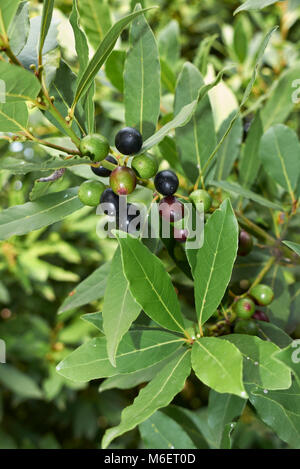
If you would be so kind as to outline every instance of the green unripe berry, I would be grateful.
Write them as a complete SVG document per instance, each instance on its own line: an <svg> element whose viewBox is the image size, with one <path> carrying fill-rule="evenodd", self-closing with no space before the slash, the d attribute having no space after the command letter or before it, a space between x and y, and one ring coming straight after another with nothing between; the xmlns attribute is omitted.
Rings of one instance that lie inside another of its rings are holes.
<svg viewBox="0 0 300 469"><path fill-rule="evenodd" d="M255 302L262 306L266 306L270 304L273 301L274 297L274 293L272 289L268 285L260 284L253 287L250 291L251 296L255 301Z"/></svg>
<svg viewBox="0 0 300 469"><path fill-rule="evenodd" d="M154 177L157 172L158 168L158 165L156 160L152 155L148 155L142 154L134 157L131 164L131 167L140 178L147 179Z"/></svg>
<svg viewBox="0 0 300 469"><path fill-rule="evenodd" d="M255 305L251 298L245 297L247 298L242 298L237 301L234 305L233 309L237 316L244 319L248 319L254 314L255 310Z"/></svg>
<svg viewBox="0 0 300 469"><path fill-rule="evenodd" d="M203 203L204 211L207 212L211 207L212 203L212 199L210 195L207 191L200 189L199 189L192 192L189 197L192 202L193 202L195 206L198 204Z"/></svg>
<svg viewBox="0 0 300 469"><path fill-rule="evenodd" d="M83 138L80 143L80 150L83 156L87 156L93 161L97 162L101 161L106 158L108 154L110 149L109 144L107 140L104 136L97 134L90 134Z"/></svg>
<svg viewBox="0 0 300 469"><path fill-rule="evenodd" d="M84 205L93 206L97 206L100 202L100 198L106 187L105 186L101 181L89 180L87 180L80 185L78 193L78 196L80 200Z"/></svg>
<svg viewBox="0 0 300 469"><path fill-rule="evenodd" d="M240 334L257 335L259 331L259 329L255 321L253 320L242 319L238 321L237 321L234 328L234 332Z"/></svg>
<svg viewBox="0 0 300 469"><path fill-rule="evenodd" d="M136 186L136 175L132 169L124 166L122 167L120 166L113 170L110 176L110 187L116 194L121 195L127 195L133 192Z"/></svg>

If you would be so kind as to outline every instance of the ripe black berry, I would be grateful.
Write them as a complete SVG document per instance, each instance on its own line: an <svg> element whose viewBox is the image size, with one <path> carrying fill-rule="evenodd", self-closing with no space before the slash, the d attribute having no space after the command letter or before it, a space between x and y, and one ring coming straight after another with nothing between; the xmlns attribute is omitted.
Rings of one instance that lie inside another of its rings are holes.
<svg viewBox="0 0 300 469"><path fill-rule="evenodd" d="M125 155L132 155L137 153L141 150L143 142L142 140L142 136L139 131L134 128L130 127L125 127L118 132L115 138L115 145L119 152Z"/></svg>
<svg viewBox="0 0 300 469"><path fill-rule="evenodd" d="M168 196L173 195L177 190L179 185L179 181L177 175L173 172L169 170L163 170L156 174L154 182L157 191L161 194Z"/></svg>
<svg viewBox="0 0 300 469"><path fill-rule="evenodd" d="M119 196L116 194L114 192L111 188L106 188L102 194L100 201L101 204L105 204L105 207L103 207L103 211L106 215L113 216L117 214L119 210Z"/></svg>
<svg viewBox="0 0 300 469"><path fill-rule="evenodd" d="M100 177L109 177L112 171L108 169L103 166L95 167L92 166L91 169L93 172L95 174ZM107 161L116 165L117 165L117 161L112 155L108 155L105 159Z"/></svg>
<svg viewBox="0 0 300 469"><path fill-rule="evenodd" d="M134 204L127 204L126 209L126 213L119 213L118 222L118 229L119 229L125 232L129 232L131 234L135 234L140 228L140 223L136 219L136 223L132 221L135 220L140 214L140 212Z"/></svg>
<svg viewBox="0 0 300 469"><path fill-rule="evenodd" d="M162 199L159 204L159 212L162 217L170 222L174 222L178 221L182 219L184 214L184 207L183 205L176 197L172 196L167 196Z"/></svg>

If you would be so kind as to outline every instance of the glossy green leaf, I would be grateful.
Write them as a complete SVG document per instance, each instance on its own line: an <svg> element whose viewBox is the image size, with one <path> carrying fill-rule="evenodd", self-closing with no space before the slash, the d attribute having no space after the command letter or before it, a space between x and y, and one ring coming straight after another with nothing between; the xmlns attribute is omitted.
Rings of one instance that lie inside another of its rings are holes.
<svg viewBox="0 0 300 469"><path fill-rule="evenodd" d="M41 87L40 83L34 74L17 66L1 61L0 64L0 74L1 78L5 83L5 91L4 96L6 100L6 103L13 103L21 101L29 101L34 100L37 96L39 92ZM4 109L6 104L3 104Z"/></svg>
<svg viewBox="0 0 300 469"><path fill-rule="evenodd" d="M39 55L40 59L42 58L43 50L46 38L47 35L49 30L52 18L54 5L54 0L44 0L43 3L43 7L41 23L40 35L39 46Z"/></svg>
<svg viewBox="0 0 300 469"><path fill-rule="evenodd" d="M260 140L263 133L263 129L261 121L260 115L261 114L257 113L252 123L248 134L246 140L244 148L241 157L239 167L239 177L242 185L244 189L250 188L254 182L257 176L261 162L259 156L259 150Z"/></svg>
<svg viewBox="0 0 300 469"><path fill-rule="evenodd" d="M300 64L297 63L281 75L268 100L261 112L261 117L264 129L266 130L276 124L285 122L288 116L293 109L298 98L298 81L300 74Z"/></svg>
<svg viewBox="0 0 300 469"><path fill-rule="evenodd" d="M206 96L201 99L192 115L192 117L187 124L176 129L176 143L179 150L181 162L186 174L193 183L197 178L198 174L202 174L202 169L213 149L216 143L215 129L212 111L209 98ZM199 92L199 88L205 84L199 70L192 64L186 61L177 82L175 97L174 112L175 116L179 115L183 107L187 105L193 100L197 99Z"/></svg>
<svg viewBox="0 0 300 469"><path fill-rule="evenodd" d="M123 94L124 88L124 80L123 76L126 57L126 51L120 50L114 50L110 55L107 60L105 66L105 72L107 77L113 86Z"/></svg>
<svg viewBox="0 0 300 469"><path fill-rule="evenodd" d="M142 389L137 397L131 406L126 408L122 413L121 422L118 426L107 430L102 441L102 447L106 449L114 439L126 432L134 428L152 415L157 410L168 405L171 401L182 389L191 370L190 363L190 350L182 350L160 371L146 387Z"/></svg>
<svg viewBox="0 0 300 469"><path fill-rule="evenodd" d="M220 393L225 393L234 394L243 398L247 397L243 384L242 378L243 362L242 356L238 349L231 343L227 341L212 337L203 337L195 342L192 349L192 366L197 376L203 383Z"/></svg>
<svg viewBox="0 0 300 469"><path fill-rule="evenodd" d="M196 447L191 439L181 426L171 418L159 411L158 411L139 426L142 439L147 449L196 449Z"/></svg>
<svg viewBox="0 0 300 469"><path fill-rule="evenodd" d="M101 266L97 269L77 286L69 295L60 307L58 312L61 313L84 305L99 299L104 296L106 286L107 278L110 268L110 263L108 262Z"/></svg>
<svg viewBox="0 0 300 469"><path fill-rule="evenodd" d="M238 183L225 181L212 181L211 184L212 185L220 188L227 192L242 196L243 197L259 204L266 207L270 208L274 210L283 210L283 207L278 203L272 202L258 194L255 193L246 188L239 185Z"/></svg>
<svg viewBox="0 0 300 469"><path fill-rule="evenodd" d="M280 328L274 324L268 322L262 321L257 321L257 323L259 327L259 336L264 340L266 340L272 342L276 345L281 348L287 347L292 341L291 337L285 332Z"/></svg>
<svg viewBox="0 0 300 469"><path fill-rule="evenodd" d="M0 381L2 385L15 393L19 396L26 399L38 399L42 398L42 392L39 388L34 380L29 376L11 365L7 364L0 364Z"/></svg>
<svg viewBox="0 0 300 469"><path fill-rule="evenodd" d="M121 248L122 260L124 272L129 284L130 291L134 299L138 303L148 316L163 327L175 331L184 331L183 319L181 313L179 303L173 286L170 277L165 270L164 266L159 258L148 250L139 240L128 235L124 238L118 235L118 241Z"/></svg>
<svg viewBox="0 0 300 469"><path fill-rule="evenodd" d="M104 333L103 328L103 320L102 313L98 312L94 312L96 313L90 313L82 315L81 318L82 319L87 322L95 326L100 332Z"/></svg>
<svg viewBox="0 0 300 469"><path fill-rule="evenodd" d="M230 133L218 151L216 158L216 165L215 176L216 180L225 180L230 174L232 170L234 164L237 158L239 153L242 140L243 129L242 122L241 118L238 118L235 122ZM218 140L220 140L225 132L232 118L232 114L222 123L218 133Z"/></svg>
<svg viewBox="0 0 300 469"><path fill-rule="evenodd" d="M152 31L143 14L132 21L129 39L130 43L125 62L124 77L124 89L125 119L126 125L138 129L145 140L151 136L155 132L160 110L160 68L157 43ZM141 7L137 6L135 11L140 11Z"/></svg>
<svg viewBox="0 0 300 469"><path fill-rule="evenodd" d="M91 160L87 158L79 157L75 156L69 159L65 159L58 157L50 157L48 156L44 158L40 157L30 161L9 156L0 159L0 170L7 170L13 172L16 174L26 174L31 172L48 171L54 171L58 169L65 168L74 167L72 166L89 165L90 167Z"/></svg>
<svg viewBox="0 0 300 469"><path fill-rule="evenodd" d="M299 257L300 255L300 244L289 241L283 241L283 243L291 249L297 254L298 254Z"/></svg>
<svg viewBox="0 0 300 469"><path fill-rule="evenodd" d="M229 432L228 431L227 426L232 429L233 427L233 421L242 414L246 404L246 400L232 394L222 394L218 393L213 390L210 390L209 397L207 421L211 435L210 439L214 447L219 449L223 447L223 443L224 439ZM229 448L230 446L230 440L229 442Z"/></svg>
<svg viewBox="0 0 300 469"><path fill-rule="evenodd" d="M298 182L300 171L300 144L296 133L288 127L281 124L277 124L269 129L262 137L260 144L260 157L263 165L266 172L294 198L294 190Z"/></svg>
<svg viewBox="0 0 300 469"><path fill-rule="evenodd" d="M7 32L10 25L17 11L20 0L1 0L0 3L0 34L7 38Z"/></svg>
<svg viewBox="0 0 300 469"><path fill-rule="evenodd" d="M199 250L197 256L197 263L194 271L196 308L198 320L200 325L204 324L211 316L219 305L222 299L230 279L235 259L237 254L238 242L238 225L229 199L226 199L221 206L209 219L205 225L204 232L204 244Z"/></svg>
<svg viewBox="0 0 300 469"><path fill-rule="evenodd" d="M19 54L25 45L28 37L30 24L29 19L29 10L27 1L19 2L19 6L15 17L10 25L8 32L10 47L14 54L17 55Z"/></svg>
<svg viewBox="0 0 300 469"><path fill-rule="evenodd" d="M135 18L140 15L149 10L150 9L144 9L132 13L124 17L115 23L106 34L103 39L96 51L93 57L86 68L77 86L77 87L72 107L74 109L80 98L87 92L101 67L112 51L119 36L125 27Z"/></svg>
<svg viewBox="0 0 300 469"><path fill-rule="evenodd" d="M112 20L111 19L110 9L107 0L80 0L79 3L80 17L80 21L88 37L90 43L95 50L99 45L102 40L111 27Z"/></svg>
<svg viewBox="0 0 300 469"><path fill-rule="evenodd" d="M74 381L85 382L95 379L112 376L121 373L129 373L149 367L159 362L171 354L176 350L182 347L183 340L169 333L162 331L131 331L123 337L116 355L116 368L111 363L107 354L107 345L105 337L95 338L82 345L64 359L57 367L57 371L65 377Z"/></svg>
<svg viewBox="0 0 300 469"><path fill-rule="evenodd" d="M248 384L255 384L261 388L270 390L287 389L291 386L291 373L285 365L280 366L272 356L280 348L270 342L261 340L260 338L243 334L231 334L225 338L236 346L244 357L244 382Z"/></svg>
<svg viewBox="0 0 300 469"><path fill-rule="evenodd" d="M136 319L140 312L140 307L134 300L130 292L129 284L123 272L120 248L118 248L115 253L114 257L111 264L111 269L107 280L107 284L104 297L103 312L103 323L104 331L107 341L107 348L108 356L114 367L115 365L115 358L118 346L123 336L129 329L133 321Z"/></svg>
<svg viewBox="0 0 300 469"><path fill-rule="evenodd" d="M168 91L173 94L175 93L176 83L176 76L170 65L164 59L160 58L161 74L161 81L162 87L166 89Z"/></svg>
<svg viewBox="0 0 300 469"><path fill-rule="evenodd" d="M289 368L293 373L300 383L300 365L299 367L300 359L300 339L292 340L292 343L287 347L281 350L274 353L273 358L281 364L283 364Z"/></svg>
<svg viewBox="0 0 300 469"><path fill-rule="evenodd" d="M273 324L274 324L285 330L287 326L290 315L291 303L291 296L289 291L289 287L285 275L284 268L278 264L275 264L270 270L268 274L264 279L264 283L270 286L275 293L274 298L271 304L267 308L267 314Z"/></svg>
<svg viewBox="0 0 300 469"><path fill-rule="evenodd" d="M44 196L34 202L28 202L23 205L19 205L12 207L0 212L0 240L6 239L14 235L21 235L54 223L63 219L67 216L83 207L82 203L78 200L78 188L74 188Z"/></svg>
<svg viewBox="0 0 300 469"><path fill-rule="evenodd" d="M243 4L234 11L234 15L242 11L255 10L259 10L276 3L279 1L285 1L283 0L246 0Z"/></svg>
<svg viewBox="0 0 300 469"><path fill-rule="evenodd" d="M22 102L16 102L14 103L0 104L0 126L2 132L22 132L26 130L28 119L28 112L27 105Z"/></svg>
<svg viewBox="0 0 300 469"><path fill-rule="evenodd" d="M172 20L158 33L158 42L160 57L167 62L170 66L174 67L179 58L180 54L180 34L178 22L176 20Z"/></svg>
<svg viewBox="0 0 300 469"><path fill-rule="evenodd" d="M300 449L300 388L298 383L295 380L294 382L289 390L279 391L270 391L259 389L254 386L248 387L249 398L251 403L255 408L259 416L263 421L267 425L284 441L288 443L293 449Z"/></svg>

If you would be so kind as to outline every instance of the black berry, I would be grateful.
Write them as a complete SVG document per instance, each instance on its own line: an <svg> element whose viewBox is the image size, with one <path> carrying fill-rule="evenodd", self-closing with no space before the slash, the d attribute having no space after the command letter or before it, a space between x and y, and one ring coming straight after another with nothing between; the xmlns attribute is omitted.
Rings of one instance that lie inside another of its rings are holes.
<svg viewBox="0 0 300 469"><path fill-rule="evenodd" d="M95 174L100 177L109 177L112 171L108 169L103 166L95 167L92 166L91 169L93 172ZM108 155L105 159L107 161L116 165L117 165L117 161L112 155Z"/></svg>
<svg viewBox="0 0 300 469"><path fill-rule="evenodd" d="M140 223L136 222L137 223L133 223L133 219L134 221L140 214L140 212L134 204L127 204L126 209L126 213L119 213L118 222L118 229L119 229L125 232L129 232L131 234L135 234L140 228Z"/></svg>
<svg viewBox="0 0 300 469"><path fill-rule="evenodd" d="M142 136L139 131L134 128L129 127L125 127L118 132L115 138L115 145L119 152L125 155L132 155L137 153L141 150L143 142L142 140Z"/></svg>
<svg viewBox="0 0 300 469"><path fill-rule="evenodd" d="M173 195L177 190L179 185L179 181L177 175L173 172L169 170L163 170L156 174L154 182L155 186L155 187L158 192L163 195L168 196Z"/></svg>
<svg viewBox="0 0 300 469"><path fill-rule="evenodd" d="M101 196L100 202L101 204L105 204L105 207L103 207L103 212L107 215L113 216L117 214L119 210L119 196L116 194L114 192L111 188L106 188L108 189L105 189Z"/></svg>

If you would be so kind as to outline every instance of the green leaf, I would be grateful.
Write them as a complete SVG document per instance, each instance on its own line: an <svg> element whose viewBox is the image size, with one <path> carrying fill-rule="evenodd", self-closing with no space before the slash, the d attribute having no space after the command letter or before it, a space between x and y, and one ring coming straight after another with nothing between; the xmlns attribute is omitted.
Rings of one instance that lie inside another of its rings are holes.
<svg viewBox="0 0 300 469"><path fill-rule="evenodd" d="M210 390L209 397L207 421L209 430L211 434L210 439L214 447L218 449L222 448L222 443L227 432L228 433L227 426L232 429L233 420L241 415L245 407L246 403L245 399L239 397L231 394L222 394L218 393L213 390Z"/></svg>
<svg viewBox="0 0 300 469"><path fill-rule="evenodd" d="M287 70L285 73L281 74L267 102L261 112L261 117L264 129L266 130L270 127L276 124L285 122L288 116L293 109L298 96L298 92L296 87L298 87L297 81L300 75L300 64L296 63L292 68ZM295 93L295 100L293 94Z"/></svg>
<svg viewBox="0 0 300 469"><path fill-rule="evenodd" d="M210 184L214 186L219 187L225 191L231 193L239 195L255 202L261 205L272 209L277 210L283 211L283 208L280 204L272 202L266 199L260 195L253 192L241 186L237 183L233 182L221 181L212 181Z"/></svg>
<svg viewBox="0 0 300 469"><path fill-rule="evenodd" d="M243 362L242 356L238 349L231 343L227 341L212 337L204 337L194 342L192 350L192 366L197 376L203 383L220 393L227 393L236 395L243 398L247 397L243 384L242 378Z"/></svg>
<svg viewBox="0 0 300 469"><path fill-rule="evenodd" d="M149 10L149 8L147 9L139 10L124 17L114 24L111 28L106 34L103 39L96 51L93 57L86 68L78 84L72 106L73 110L81 97L87 92L101 67L104 63L112 51L119 36L125 27L135 18L141 14Z"/></svg>
<svg viewBox="0 0 300 469"><path fill-rule="evenodd" d="M158 411L139 426L142 439L144 442L147 449L196 449L196 447L191 439L181 426L171 418L159 411Z"/></svg>
<svg viewBox="0 0 300 469"><path fill-rule="evenodd" d="M11 0L9 1L5 0L1 0L0 3L0 34L4 36L7 40L7 32L10 25L17 11L19 4L20 0Z"/></svg>
<svg viewBox="0 0 300 469"><path fill-rule="evenodd" d="M28 119L28 112L27 105L22 102L16 102L14 103L0 104L0 126L2 132L21 132L26 130Z"/></svg>
<svg viewBox="0 0 300 469"><path fill-rule="evenodd" d="M39 48L39 58L40 64L42 58L44 45L50 26L52 18L54 5L54 0L44 0L43 3L43 7L41 25L40 33Z"/></svg>
<svg viewBox="0 0 300 469"><path fill-rule="evenodd" d="M270 286L275 293L275 297L271 304L267 308L267 313L272 323L284 329L287 327L288 321L290 316L291 306L291 298L289 290L289 286L286 279L285 273L285 269L281 266L279 264L275 264L270 270L268 274L264 279L264 283Z"/></svg>
<svg viewBox="0 0 300 469"><path fill-rule="evenodd" d="M261 338L272 342L281 348L287 347L292 341L292 340L288 334L287 334L280 328L274 324L263 321L257 321L257 323L259 327L259 333Z"/></svg>
<svg viewBox="0 0 300 469"><path fill-rule="evenodd" d="M184 173L181 165L178 152L176 148L176 144L174 139L168 136L167 136L159 143L158 147L162 157L167 160L169 164L175 171L183 174ZM1 159L0 162L1 164Z"/></svg>
<svg viewBox="0 0 300 469"><path fill-rule="evenodd" d="M286 442L294 449L300 449L300 388L298 383L295 380L294 382L289 390L279 391L270 391L259 389L254 386L249 386L248 390L250 402L255 408L259 416L265 424L269 426L282 440Z"/></svg>
<svg viewBox="0 0 300 469"><path fill-rule="evenodd" d="M78 308L84 305L92 302L99 299L104 296L106 286L107 278L110 268L110 263L108 262L101 266L97 269L77 286L69 295L63 303L59 309L58 313L62 313L69 310L73 309Z"/></svg>
<svg viewBox="0 0 300 469"><path fill-rule="evenodd" d="M164 266L160 259L149 251L138 239L128 236L125 238L118 236L118 241L121 248L122 260L124 272L129 284L130 291L136 302L138 303L148 316L163 327L175 331L184 331L184 325L179 303L169 275L165 270Z"/></svg>
<svg viewBox="0 0 300 469"><path fill-rule="evenodd" d="M289 241L283 241L283 243L291 249L299 256L300 256L300 244Z"/></svg>
<svg viewBox="0 0 300 469"><path fill-rule="evenodd" d="M10 157L0 158L0 170L7 170L12 172L15 174L26 174L31 172L48 171L54 171L58 169L71 167L75 166L86 165L91 165L91 160L88 158L79 157L75 156L69 159L65 159L58 157L50 157L48 156L44 158L39 157L30 161L23 159L15 158L8 156Z"/></svg>
<svg viewBox="0 0 300 469"><path fill-rule="evenodd" d="M129 329L133 321L136 319L140 312L140 307L134 300L131 295L128 282L123 272L121 256L121 250L118 248L115 253L114 257L111 264L111 269L108 278L104 297L103 312L103 322L104 332L107 339L107 350L108 356L113 366L115 366L115 358L118 346L123 336Z"/></svg>
<svg viewBox="0 0 300 469"><path fill-rule="evenodd" d="M270 342L261 340L260 338L243 334L232 334L227 336L225 338L236 346L244 357L244 382L248 384L254 384L265 389L271 390L286 389L291 386L291 377L290 372L286 366L278 364L272 356L280 348Z"/></svg>
<svg viewBox="0 0 300 469"><path fill-rule="evenodd" d="M176 406L171 404L167 407L163 409L163 413L169 416L179 424L185 431L187 433L198 449L208 449L207 441L210 445L211 442L207 438L207 427L208 429L207 420L204 422L205 419L202 418L203 414L203 409L200 409L200 411L190 410L182 407Z"/></svg>
<svg viewBox="0 0 300 469"><path fill-rule="evenodd" d="M234 50L237 57L240 63L245 62L248 52L248 42L249 40L247 32L247 28L248 24L244 16L240 15L234 25L234 35L233 40Z"/></svg>
<svg viewBox="0 0 300 469"><path fill-rule="evenodd" d="M144 140L148 138L155 132L160 110L160 68L157 44L152 31L146 20L144 15L141 15L132 21L129 40L130 46L126 57L124 73L124 87L125 119L126 125L138 129L142 135ZM141 8L138 4L135 10L140 12Z"/></svg>
<svg viewBox="0 0 300 469"><path fill-rule="evenodd" d="M108 5L107 0L80 0L79 5L80 12L81 18L80 16L81 23L88 37L90 43L95 50L99 45L105 35L111 27L111 18L110 9Z"/></svg>
<svg viewBox="0 0 300 469"><path fill-rule="evenodd" d="M176 76L174 72L171 67L164 59L160 58L161 74L161 83L164 88L168 91L173 94L175 93L176 83Z"/></svg>
<svg viewBox="0 0 300 469"><path fill-rule="evenodd" d="M178 23L176 20L172 20L158 33L158 42L160 57L165 61L172 67L173 67L179 59L180 55L180 32Z"/></svg>
<svg viewBox="0 0 300 469"><path fill-rule="evenodd" d="M29 10L27 1L22 1L24 2L20 2L16 15L9 28L8 33L10 47L14 54L17 55L19 54L25 45L28 38L30 24L29 19Z"/></svg>
<svg viewBox="0 0 300 469"><path fill-rule="evenodd" d="M259 112L257 113L252 123L248 134L246 140L244 148L241 156L239 168L239 177L244 189L250 188L254 182L257 176L261 162L259 156L259 150L260 140L263 133L263 129L261 120Z"/></svg>
<svg viewBox="0 0 300 469"><path fill-rule="evenodd" d="M237 254L238 242L238 225L229 199L225 199L220 208L214 212L205 225L204 232L204 244L199 250L197 256L197 263L194 271L196 308L198 320L200 325L204 324L211 316L219 305L223 297L231 276L234 262Z"/></svg>
<svg viewBox="0 0 300 469"><path fill-rule="evenodd" d="M54 223L62 219L83 207L82 203L78 200L78 188L74 188L44 196L34 202L30 202L3 210L0 214L0 239L3 240L15 235L22 235L32 231Z"/></svg>
<svg viewBox="0 0 300 469"><path fill-rule="evenodd" d="M22 101L30 101L34 100L37 96L39 92L41 87L40 83L34 74L17 66L1 61L0 64L0 75L2 80L4 80L6 86L3 95L6 99L6 103L14 103ZM3 105L4 109L5 107L4 103Z"/></svg>
<svg viewBox="0 0 300 469"><path fill-rule="evenodd" d="M11 365L7 364L0 364L0 381L5 387L9 389L15 393L19 396L26 399L38 399L42 398L42 393L38 386L32 378Z"/></svg>
<svg viewBox="0 0 300 469"><path fill-rule="evenodd" d="M105 72L107 77L112 85L119 91L123 94L124 88L124 80L123 76L126 57L126 52L122 50L114 50L110 55L107 60L105 66Z"/></svg>
<svg viewBox="0 0 300 469"><path fill-rule="evenodd" d="M203 167L216 144L216 139L213 115L212 110L208 96L204 96L197 105L191 119L185 126L176 129L176 141L179 151L182 165L187 175L192 182L196 181L198 174L202 174ZM186 62L183 67L177 83L175 96L174 111L175 116L178 116L183 108L194 100L198 98L199 88L205 85L199 70L193 64Z"/></svg>
<svg viewBox="0 0 300 469"><path fill-rule="evenodd" d="M234 11L234 15L242 11L255 10L260 10L266 7L276 3L279 1L285 1L283 0L246 0L243 4Z"/></svg>
<svg viewBox="0 0 300 469"><path fill-rule="evenodd" d="M242 121L239 117L235 122L230 133L218 151L216 158L216 171L215 178L218 180L225 180L230 174L232 170L234 163L238 156L242 140L243 130ZM232 114L222 123L218 133L218 140L220 140L225 132L232 118Z"/></svg>
<svg viewBox="0 0 300 469"><path fill-rule="evenodd" d="M298 338L297 340L293 340L291 344L287 347L281 350L274 353L273 358L281 364L288 367L293 373L300 384L300 365L299 367L300 359L300 341Z"/></svg>
<svg viewBox="0 0 300 469"><path fill-rule="evenodd" d="M131 331L124 336L121 342L116 355L116 368L112 365L107 355L107 345L105 337L95 338L82 345L64 359L58 366L57 371L65 377L74 381L85 382L95 379L112 376L121 373L129 373L149 367L161 361L178 349L182 347L183 340L170 333L162 331L147 330L145 331Z"/></svg>
<svg viewBox="0 0 300 469"><path fill-rule="evenodd" d="M103 330L103 320L102 315L100 312L96 312L94 313L90 313L82 315L81 318L82 319L87 322L95 326L100 332L104 333Z"/></svg>
<svg viewBox="0 0 300 469"><path fill-rule="evenodd" d="M107 430L102 441L102 447L106 449L114 439L137 426L148 418L157 410L168 405L172 400L182 389L191 370L190 363L190 350L182 350L160 371L146 387L142 389L137 397L131 406L126 408L122 413L121 422L118 426Z"/></svg>
<svg viewBox="0 0 300 469"><path fill-rule="evenodd" d="M75 40L75 46L79 62L79 73L77 79L78 80L81 76L88 64L89 58L89 49L85 33L81 30L79 22L79 18L78 5L77 0L74 0L72 11L69 19L71 25L73 29ZM95 90L94 84L92 85L88 92L86 96L84 107L87 124L87 129L89 133L94 133L94 118L95 112L93 98ZM71 80L71 84L75 80ZM73 100L74 94L71 99Z"/></svg>
<svg viewBox="0 0 300 469"><path fill-rule="evenodd" d="M260 147L260 157L265 170L272 178L288 192L293 200L295 199L294 190L298 182L300 171L300 144L296 133L288 127L281 124L277 124L269 129L261 138Z"/></svg>

